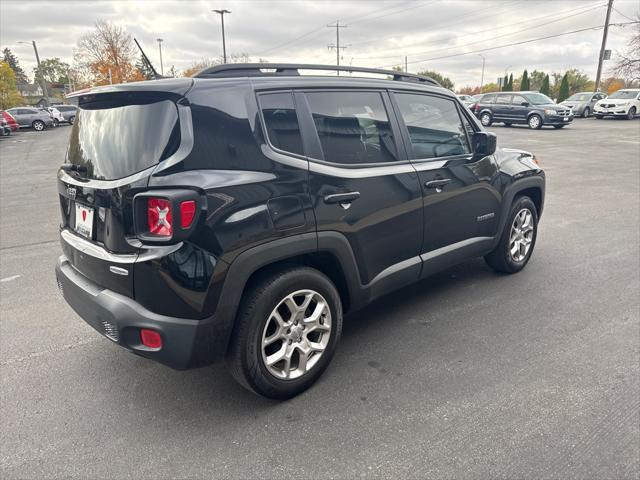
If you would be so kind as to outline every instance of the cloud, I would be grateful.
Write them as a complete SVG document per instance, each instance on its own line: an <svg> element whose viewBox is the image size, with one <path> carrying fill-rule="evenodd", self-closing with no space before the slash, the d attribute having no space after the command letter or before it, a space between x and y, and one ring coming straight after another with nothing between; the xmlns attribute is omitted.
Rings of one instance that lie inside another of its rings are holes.
<svg viewBox="0 0 640 480"><path fill-rule="evenodd" d="M335 53L326 47L335 42L335 29L325 26L338 20L348 26L341 29L342 63L363 66L401 65L407 55L411 71L433 69L451 77L458 86L479 84L482 61L476 53L469 53L505 44L603 24L605 7L589 9L605 2L593 0L578 2L567 0L473 0L451 1L440 0L390 1L250 1L230 0L216 3L216 7L225 8L233 12L225 17L228 53L247 53L255 59L262 55L271 61L335 63ZM77 39L98 20L108 20L122 25L139 40L154 63L159 63L156 38L163 38L163 60L166 68L173 65L182 70L201 59L218 57L222 50L219 16L211 12L212 3L204 0L70 1L7 1L0 2L0 44L14 51L26 72L31 73L36 62L30 45L16 44L20 40L36 40L41 58L56 57L71 62ZM600 29L538 42L486 51L485 78L490 79L503 75L505 67L518 74L524 69L555 70L579 68L594 77L602 33ZM607 48L620 51L626 44L629 30L612 27ZM638 5L636 0L618 0L615 6L622 14L631 17L637 13ZM612 16L613 23L629 21L615 11Z"/></svg>

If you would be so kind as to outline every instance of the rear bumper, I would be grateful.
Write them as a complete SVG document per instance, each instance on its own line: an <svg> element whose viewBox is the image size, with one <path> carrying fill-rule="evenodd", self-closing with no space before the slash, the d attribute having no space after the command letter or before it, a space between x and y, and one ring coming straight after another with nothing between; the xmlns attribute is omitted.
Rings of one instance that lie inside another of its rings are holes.
<svg viewBox="0 0 640 480"><path fill-rule="evenodd" d="M156 314L146 309L130 298L97 285L73 268L64 254L58 260L55 270L58 284L67 303L91 326L102 335L128 350L176 369L187 369L206 365L223 358L225 352L220 348L216 349L216 339L222 337L216 330L216 323L213 317L201 320L183 319ZM159 331L164 344L160 350L152 350L141 344L139 331L142 327Z"/></svg>

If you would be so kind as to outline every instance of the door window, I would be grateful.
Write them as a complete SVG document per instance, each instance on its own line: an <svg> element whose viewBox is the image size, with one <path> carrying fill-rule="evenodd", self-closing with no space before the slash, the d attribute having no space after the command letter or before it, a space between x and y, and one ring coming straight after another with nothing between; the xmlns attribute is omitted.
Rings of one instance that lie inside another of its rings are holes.
<svg viewBox="0 0 640 480"><path fill-rule="evenodd" d="M407 128L413 152L413 158L417 159L434 158L447 156L469 154L470 150L468 139L456 105L452 100L429 95L399 93L395 95L401 115Z"/></svg>
<svg viewBox="0 0 640 480"><path fill-rule="evenodd" d="M511 95L498 95L496 100L496 104L508 104L510 103Z"/></svg>
<svg viewBox="0 0 640 480"><path fill-rule="evenodd" d="M343 92L308 92L306 95L326 161L348 165L392 162L397 160L397 153L391 128L380 92Z"/></svg>
<svg viewBox="0 0 640 480"><path fill-rule="evenodd" d="M494 94L487 94L489 95L485 95L481 98L480 103L487 104L491 104L495 102L496 95Z"/></svg>
<svg viewBox="0 0 640 480"><path fill-rule="evenodd" d="M520 106L522 106L523 103L528 103L526 99L523 97L519 95L514 95L513 97L512 104Z"/></svg>
<svg viewBox="0 0 640 480"><path fill-rule="evenodd" d="M293 153L300 155L304 154L299 124L291 92L282 92L280 93L264 94L259 96L259 101L266 127L268 138L272 146L280 150Z"/></svg>

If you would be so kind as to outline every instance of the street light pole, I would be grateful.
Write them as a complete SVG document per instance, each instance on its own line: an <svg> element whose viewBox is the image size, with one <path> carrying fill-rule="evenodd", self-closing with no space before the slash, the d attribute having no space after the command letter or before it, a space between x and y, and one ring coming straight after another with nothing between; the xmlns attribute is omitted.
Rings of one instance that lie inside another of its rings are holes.
<svg viewBox="0 0 640 480"><path fill-rule="evenodd" d="M486 59L484 55L480 54L478 54L482 59L483 60L482 65L481 81L480 88L480 93L482 93L483 83L485 67L485 63Z"/></svg>
<svg viewBox="0 0 640 480"><path fill-rule="evenodd" d="M37 70L40 81L43 91L45 99L45 106L49 106L49 96L47 87L46 82L42 74L40 60L38 52L36 43L35 41L27 42L23 41L19 41L18 43L25 44L31 43L34 49L35 54L37 63Z"/></svg>
<svg viewBox="0 0 640 480"><path fill-rule="evenodd" d="M161 75L164 76L163 67L162 50L162 46L163 39L161 38L157 38L157 43L158 41L160 59Z"/></svg>
<svg viewBox="0 0 640 480"><path fill-rule="evenodd" d="M225 9L221 9L223 10L213 10L213 12L220 14L221 18L222 35L223 51L223 63L227 64L226 47L225 33L224 20L224 15L225 13L230 14L231 12Z"/></svg>

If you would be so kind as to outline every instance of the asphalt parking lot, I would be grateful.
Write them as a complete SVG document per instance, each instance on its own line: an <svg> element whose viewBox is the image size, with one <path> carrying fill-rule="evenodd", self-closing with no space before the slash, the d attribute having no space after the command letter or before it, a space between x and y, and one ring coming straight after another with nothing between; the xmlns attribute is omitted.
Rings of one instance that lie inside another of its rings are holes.
<svg viewBox="0 0 640 480"><path fill-rule="evenodd" d="M497 276L479 260L471 261L382 299L347 319L342 341L332 365L312 390L288 402L279 403L252 396L227 376L223 365L180 373L127 353L93 331L58 297L53 268L60 251L57 236L59 217L55 172L62 161L70 128L65 126L41 133L27 131L0 141L0 360L1 380L0 477L5 478L343 478L639 478L640 472L640 121L578 119L565 130L493 127L501 145L534 151L548 174L547 196L535 253L525 271L513 276Z"/></svg>

